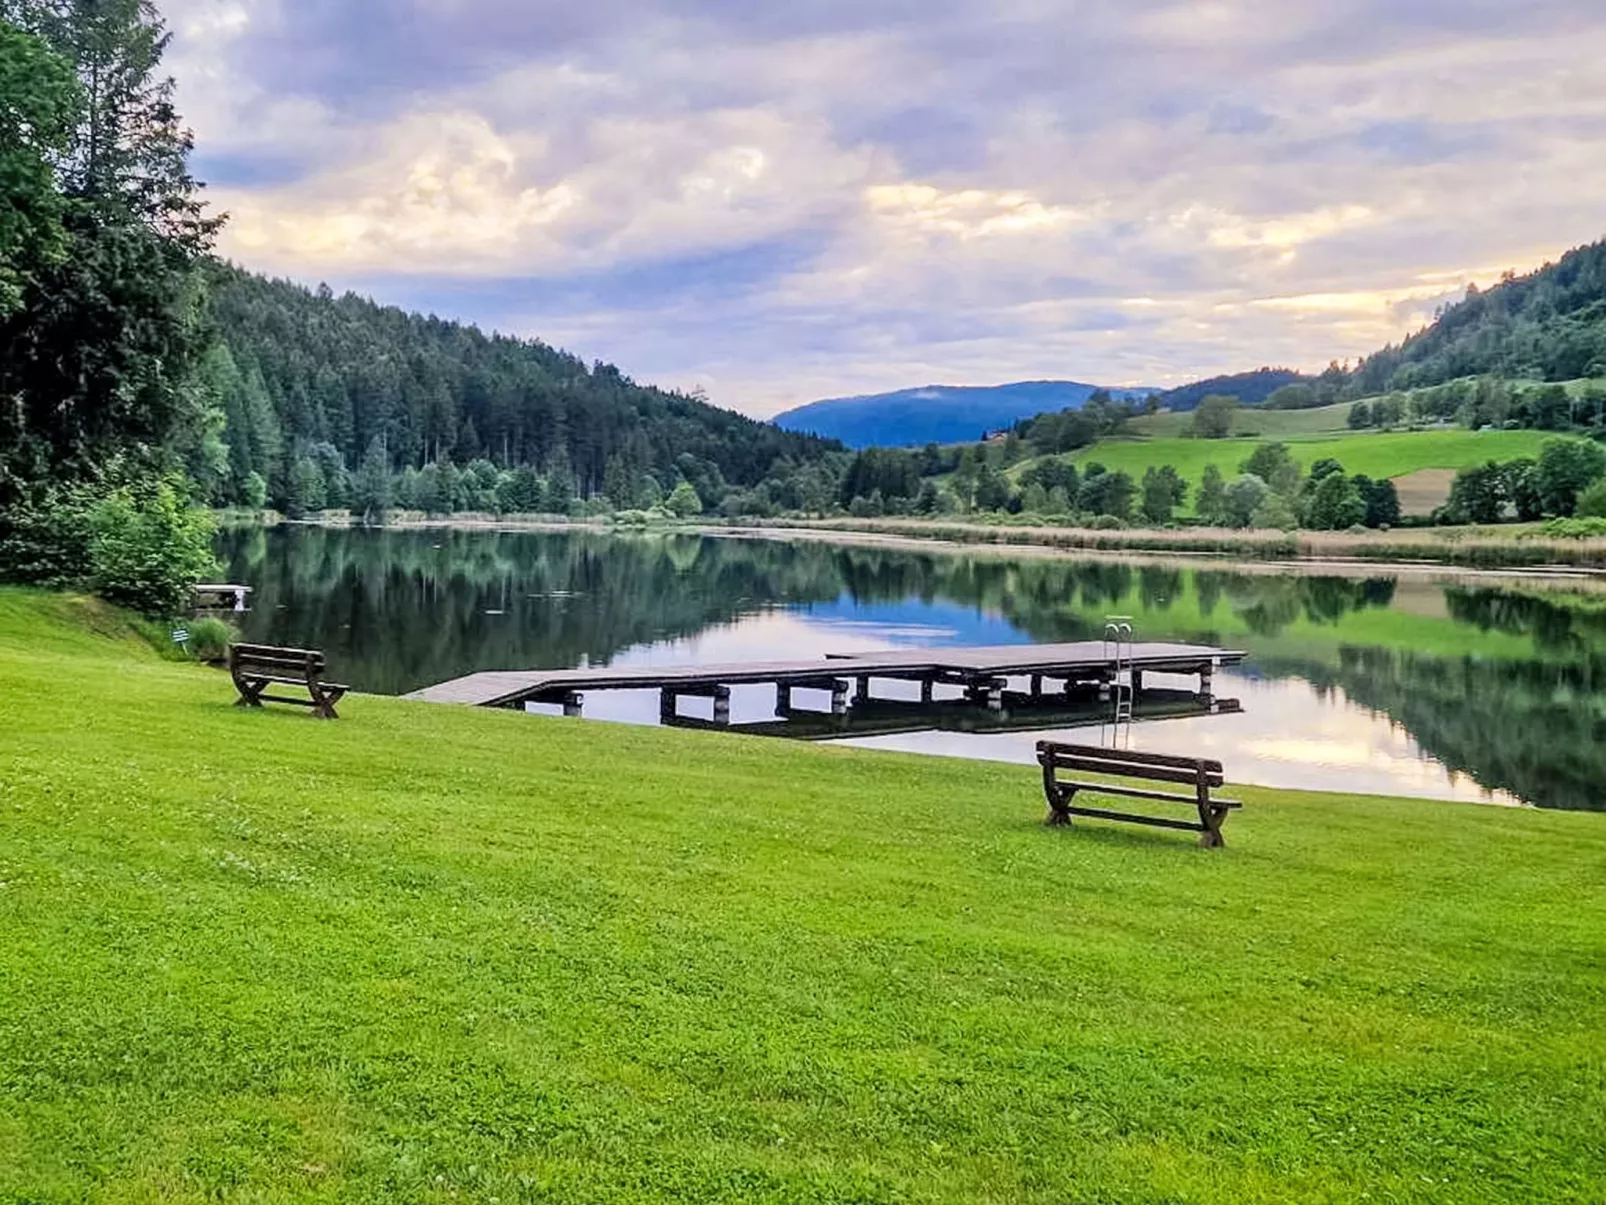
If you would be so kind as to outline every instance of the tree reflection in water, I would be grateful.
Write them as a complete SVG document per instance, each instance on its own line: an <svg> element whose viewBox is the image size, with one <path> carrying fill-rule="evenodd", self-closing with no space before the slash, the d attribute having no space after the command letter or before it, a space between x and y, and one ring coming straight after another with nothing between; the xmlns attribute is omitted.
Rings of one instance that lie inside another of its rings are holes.
<svg viewBox="0 0 1606 1205"><path fill-rule="evenodd" d="M1142 636L1249 648L1248 674L1270 678L1299 678L1387 715L1446 767L1541 806L1598 809L1606 703L1606 601L1590 594L1449 585L1402 606L1393 577L1317 577L1041 558L1035 559L654 534L367 531L288 527L230 529L220 539L230 578L257 588L245 629L248 639L325 648L345 681L370 692L398 693L479 670L605 664L628 649L674 641L776 610L873 613L879 606L952 615L954 607L998 618L1022 640L1053 642L1100 638L1107 613L1132 614Z"/></svg>

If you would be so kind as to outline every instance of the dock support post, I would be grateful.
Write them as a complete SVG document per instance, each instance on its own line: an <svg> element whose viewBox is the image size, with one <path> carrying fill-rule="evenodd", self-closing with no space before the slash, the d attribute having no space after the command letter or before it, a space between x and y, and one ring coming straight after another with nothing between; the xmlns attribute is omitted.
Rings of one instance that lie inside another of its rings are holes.
<svg viewBox="0 0 1606 1205"><path fill-rule="evenodd" d="M860 676L857 680L857 694L861 701L866 701L870 699L870 685L871 679L867 676Z"/></svg>
<svg viewBox="0 0 1606 1205"><path fill-rule="evenodd" d="M851 684L845 680L836 680L833 684L831 706L833 716L845 716L848 711L848 697Z"/></svg>
<svg viewBox="0 0 1606 1205"><path fill-rule="evenodd" d="M1140 669L1133 669L1131 672L1131 689L1134 697L1143 690L1144 676L1144 672Z"/></svg>
<svg viewBox="0 0 1606 1205"><path fill-rule="evenodd" d="M1034 700L1041 698L1043 691L1044 679L1042 674L1032 674L1030 680L1030 694Z"/></svg>
<svg viewBox="0 0 1606 1205"><path fill-rule="evenodd" d="M934 697L934 681L928 678L921 681L921 704L928 705L932 704Z"/></svg>
<svg viewBox="0 0 1606 1205"><path fill-rule="evenodd" d="M783 716L789 714L792 710L792 687L788 684L783 682L776 685L776 713Z"/></svg>
<svg viewBox="0 0 1606 1205"><path fill-rule="evenodd" d="M1201 669L1200 682L1200 701L1208 705L1213 701L1213 667L1208 666Z"/></svg>
<svg viewBox="0 0 1606 1205"><path fill-rule="evenodd" d="M660 689L660 721L667 723L676 718L678 711L678 701L676 693L667 686Z"/></svg>
<svg viewBox="0 0 1606 1205"><path fill-rule="evenodd" d="M1003 693L1006 683L1005 679L995 679L986 684L986 703L988 710L994 713L1001 713L1003 709Z"/></svg>
<svg viewBox="0 0 1606 1205"><path fill-rule="evenodd" d="M583 712L584 694L577 692L570 692L563 698L563 715L567 718L580 718Z"/></svg>
<svg viewBox="0 0 1606 1205"><path fill-rule="evenodd" d="M731 694L730 688L725 686L715 686L712 693L713 701L713 719L715 724L722 725L729 725L731 716L731 706L730 702Z"/></svg>

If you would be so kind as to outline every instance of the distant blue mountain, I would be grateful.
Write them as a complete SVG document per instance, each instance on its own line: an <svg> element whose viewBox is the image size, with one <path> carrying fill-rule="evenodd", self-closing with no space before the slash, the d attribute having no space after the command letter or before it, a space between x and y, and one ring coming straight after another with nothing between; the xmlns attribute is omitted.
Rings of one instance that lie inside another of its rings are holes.
<svg viewBox="0 0 1606 1205"><path fill-rule="evenodd" d="M854 448L874 446L917 446L977 441L989 432L1012 426L1020 419L1081 406L1100 386L1068 381L1035 381L987 387L930 386L890 393L819 401L787 412L772 420L783 429L834 438ZM1116 399L1145 397L1153 391L1146 389L1109 389Z"/></svg>

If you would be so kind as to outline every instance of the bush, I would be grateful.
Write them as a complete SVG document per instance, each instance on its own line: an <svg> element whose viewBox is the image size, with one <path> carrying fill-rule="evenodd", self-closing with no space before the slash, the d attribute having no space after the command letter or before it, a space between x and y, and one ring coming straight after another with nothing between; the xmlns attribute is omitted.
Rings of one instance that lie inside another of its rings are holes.
<svg viewBox="0 0 1606 1205"><path fill-rule="evenodd" d="M78 586L90 575L90 547L94 533L92 514L95 499L82 487L46 487L30 491L0 519L0 579L55 588Z"/></svg>
<svg viewBox="0 0 1606 1205"><path fill-rule="evenodd" d="M666 504L669 510L680 518L690 518L700 515L704 512L705 506L693 485L689 482L682 480L676 486L669 496Z"/></svg>
<svg viewBox="0 0 1606 1205"><path fill-rule="evenodd" d="M1109 514L1099 514L1092 521L1090 525L1092 529L1104 531L1115 530L1126 530L1130 526L1127 522L1118 516Z"/></svg>
<svg viewBox="0 0 1606 1205"><path fill-rule="evenodd" d="M205 617L192 622L188 628L190 636L188 652L198 660L214 662L226 660L230 646L238 639L240 632L224 620L214 617Z"/></svg>
<svg viewBox="0 0 1606 1205"><path fill-rule="evenodd" d="M1584 518L1561 518L1550 520L1544 524L1542 531L1545 536L1555 538L1582 539L1606 537L1606 518L1596 517Z"/></svg>
<svg viewBox="0 0 1606 1205"><path fill-rule="evenodd" d="M1590 484L1579 496L1574 513L1577 517L1588 519L1593 518L1597 519L1606 518L1606 478L1601 478Z"/></svg>
<svg viewBox="0 0 1606 1205"><path fill-rule="evenodd" d="M217 569L212 550L214 523L210 513L192 506L180 480L168 477L153 484L121 488L97 504L90 516L93 532L89 547L90 586L103 598L153 617L178 615L190 609L194 584Z"/></svg>

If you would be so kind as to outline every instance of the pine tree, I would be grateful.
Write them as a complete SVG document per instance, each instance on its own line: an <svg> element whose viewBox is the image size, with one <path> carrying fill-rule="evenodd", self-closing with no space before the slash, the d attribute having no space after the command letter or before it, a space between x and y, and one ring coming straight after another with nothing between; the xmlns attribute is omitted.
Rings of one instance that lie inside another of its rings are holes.
<svg viewBox="0 0 1606 1205"><path fill-rule="evenodd" d="M369 444L353 481L351 505L352 511L366 525L382 525L393 501L391 475L386 452L382 440L376 436Z"/></svg>
<svg viewBox="0 0 1606 1205"><path fill-rule="evenodd" d="M25 287L32 271L46 263L59 260L65 250L66 236L61 224L63 205L52 162L64 153L79 99L70 66L39 39L0 21L0 320L22 308Z"/></svg>
<svg viewBox="0 0 1606 1205"><path fill-rule="evenodd" d="M187 165L190 141L172 105L172 82L156 74L168 38L149 0L0 0L0 19L40 37L72 66L83 102L51 162L62 188L65 254L40 268L25 290L20 308L0 329L0 394L10 397L33 473L57 480L102 479L110 467L159 469L165 440L194 398L185 389L206 345L198 267L212 243L219 221L205 216Z"/></svg>

